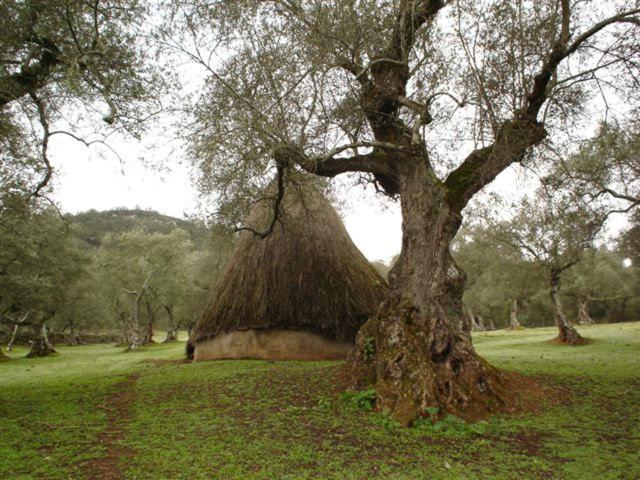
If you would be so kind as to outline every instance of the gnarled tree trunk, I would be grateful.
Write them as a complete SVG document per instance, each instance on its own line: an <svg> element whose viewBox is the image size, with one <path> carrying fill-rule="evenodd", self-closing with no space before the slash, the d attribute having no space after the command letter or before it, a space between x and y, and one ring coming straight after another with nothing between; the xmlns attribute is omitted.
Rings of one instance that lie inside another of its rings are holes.
<svg viewBox="0 0 640 480"><path fill-rule="evenodd" d="M468 309L468 315L470 327L472 331L485 331L486 329L482 317L478 315L475 315L471 309Z"/></svg>
<svg viewBox="0 0 640 480"><path fill-rule="evenodd" d="M559 342L571 345L578 345L584 343L584 340L574 327L570 323L567 319L563 311L559 293L560 285L560 273L552 269L550 277L550 293L552 304L554 319L555 323L558 328L559 332L557 339Z"/></svg>
<svg viewBox="0 0 640 480"><path fill-rule="evenodd" d="M27 355L28 358L44 357L56 352L48 339L48 335L46 321L42 321L38 322L34 322L33 325L34 335L30 351Z"/></svg>
<svg viewBox="0 0 640 480"><path fill-rule="evenodd" d="M68 338L67 342L69 346L78 346L84 343L81 338L79 333L76 329L76 322L72 320L68 322L67 327L69 331Z"/></svg>
<svg viewBox="0 0 640 480"><path fill-rule="evenodd" d="M510 322L509 327L511 330L515 330L521 327L517 317L517 313L518 309L517 300L515 299L511 302L510 315Z"/></svg>
<svg viewBox="0 0 640 480"><path fill-rule="evenodd" d="M461 217L445 200L446 191L426 178L429 174L424 162L417 158L400 178L400 191L403 220L403 242L402 253L389 275L392 292L375 317L369 320L359 332L352 361L356 388L375 386L379 407L403 424L409 424L418 417L425 415L429 406L463 416L473 416L478 408L482 412L499 410L505 404L505 376L478 356L471 342L462 306L462 298L465 276L455 263L450 252L450 245L461 223Z"/></svg>
<svg viewBox="0 0 640 480"><path fill-rule="evenodd" d="M127 350L135 350L140 347L142 343L142 339L140 333L140 323L139 318L140 302L140 298L136 297L133 303L132 312L128 326L126 335L128 344L127 346Z"/></svg>
<svg viewBox="0 0 640 480"><path fill-rule="evenodd" d="M578 304L578 314L577 323L581 325L591 325L595 323L593 319L590 316L588 309L588 305L589 299L587 298L580 298Z"/></svg>
<svg viewBox="0 0 640 480"><path fill-rule="evenodd" d="M165 339L164 339L163 343L168 343L179 340L178 339L177 334L177 329L171 329L167 330Z"/></svg>

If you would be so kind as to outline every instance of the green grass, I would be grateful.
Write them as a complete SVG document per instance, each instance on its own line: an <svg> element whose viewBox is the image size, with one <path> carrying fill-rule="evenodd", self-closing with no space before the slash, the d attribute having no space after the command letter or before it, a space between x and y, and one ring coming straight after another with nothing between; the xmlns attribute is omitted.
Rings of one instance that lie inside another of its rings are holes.
<svg viewBox="0 0 640 480"><path fill-rule="evenodd" d="M34 360L21 358L25 350L14 351L10 361L0 363L0 479L87 479L86 461L104 456L107 448L96 441L107 427L108 400L124 377L137 373L130 419L123 423L125 435L116 442L133 454L120 460L123 477L129 479L597 479L639 479L640 471L640 322L583 327L579 330L594 343L580 347L566 347L546 343L555 333L553 329L488 332L474 336L479 352L497 366L539 377L570 390L572 401L544 409L542 413L513 416L495 416L485 424L470 426L456 424L436 432L427 425L403 430L384 415L356 408L351 400L333 392L337 362L288 362L228 361L185 364L148 361L182 359L184 344L159 345L131 354L110 346L61 347L57 356Z"/></svg>

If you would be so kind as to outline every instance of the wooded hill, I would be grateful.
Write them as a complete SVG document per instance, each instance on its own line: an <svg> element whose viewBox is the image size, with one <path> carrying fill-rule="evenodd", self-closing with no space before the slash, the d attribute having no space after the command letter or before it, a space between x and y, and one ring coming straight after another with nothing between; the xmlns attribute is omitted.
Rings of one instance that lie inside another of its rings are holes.
<svg viewBox="0 0 640 480"><path fill-rule="evenodd" d="M202 221L195 219L181 219L165 215L152 210L118 208L105 211L90 210L67 216L74 228L74 235L81 240L94 247L99 247L105 236L119 234L133 230L140 230L148 234L158 233L163 234L168 234L177 228L181 229L189 233L192 242L202 244L209 234L209 230Z"/></svg>

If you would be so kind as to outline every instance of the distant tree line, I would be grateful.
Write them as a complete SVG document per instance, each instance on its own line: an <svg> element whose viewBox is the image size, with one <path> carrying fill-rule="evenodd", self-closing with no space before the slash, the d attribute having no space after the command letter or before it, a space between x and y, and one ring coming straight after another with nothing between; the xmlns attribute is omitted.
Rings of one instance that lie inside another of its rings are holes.
<svg viewBox="0 0 640 480"><path fill-rule="evenodd" d="M166 341L176 340L178 329L190 330L206 305L209 289L222 269L233 244L232 236L220 228L206 226L200 222L175 219L152 212L120 210L105 212L88 212L63 218L52 208L35 202L31 196L5 194L0 212L0 241L4 247L0 253L0 330L10 349L16 339L30 342L32 356L45 355L53 351L49 331L55 331L58 339L64 334L65 343L76 344L83 343L89 334L108 334L107 338L119 338L124 345L134 348L152 341L155 327L166 331Z"/></svg>
<svg viewBox="0 0 640 480"><path fill-rule="evenodd" d="M466 307L487 326L494 324L496 328L508 328L513 302L517 304L517 319L522 327L550 326L554 324L553 305L550 298L549 272L544 264L531 258L511 246L490 240L492 233L481 228L461 235L455 247L455 257L468 275L469 282L463 298ZM636 264L629 264L630 253L623 248L622 239L613 247L602 246L581 253L577 264L562 274L562 284L561 297L565 315L571 323L583 324L592 322L603 323L623 321L634 321L640 318L640 267Z"/></svg>

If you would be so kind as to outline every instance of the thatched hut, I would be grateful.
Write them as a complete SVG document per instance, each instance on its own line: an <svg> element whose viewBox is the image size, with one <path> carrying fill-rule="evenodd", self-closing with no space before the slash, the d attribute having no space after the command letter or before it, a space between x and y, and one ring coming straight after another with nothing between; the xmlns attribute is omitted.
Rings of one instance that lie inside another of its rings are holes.
<svg viewBox="0 0 640 480"><path fill-rule="evenodd" d="M358 329L377 309L387 288L385 281L352 242L338 214L320 191L308 182L288 186L281 203L279 220L270 234L264 238L247 231L242 233L239 243L224 272L214 289L210 306L196 326L189 342L188 351L196 360L234 358L283 359L344 359L352 347ZM257 204L251 212L247 224L256 231L265 231L273 217L273 201L265 200Z"/></svg>

